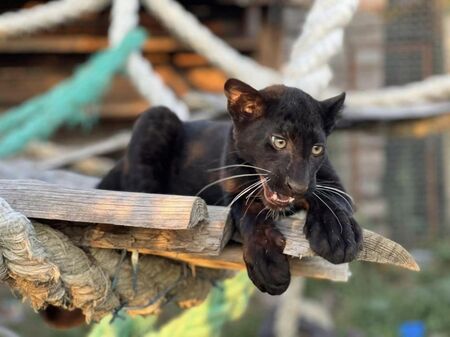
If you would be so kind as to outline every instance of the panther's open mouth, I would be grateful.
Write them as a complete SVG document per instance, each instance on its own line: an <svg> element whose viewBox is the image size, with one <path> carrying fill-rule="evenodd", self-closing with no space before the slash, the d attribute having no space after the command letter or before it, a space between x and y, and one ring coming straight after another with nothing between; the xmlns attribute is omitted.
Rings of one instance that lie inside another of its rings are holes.
<svg viewBox="0 0 450 337"><path fill-rule="evenodd" d="M272 190L267 183L267 182L264 178L260 177L260 178L262 182L264 193L263 192L265 201L270 205L267 205L273 207L278 208L285 208L295 200L293 197L283 195Z"/></svg>

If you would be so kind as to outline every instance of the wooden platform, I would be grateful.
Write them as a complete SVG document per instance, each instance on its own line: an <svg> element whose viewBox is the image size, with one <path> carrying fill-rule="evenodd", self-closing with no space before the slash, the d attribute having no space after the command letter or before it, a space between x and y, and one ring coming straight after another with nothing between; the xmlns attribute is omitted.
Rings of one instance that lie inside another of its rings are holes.
<svg viewBox="0 0 450 337"><path fill-rule="evenodd" d="M229 216L229 208L206 206L201 199L193 197L109 191L66 187L35 180L15 180L0 180L0 197L6 200L12 208L28 217L47 224L58 229L67 235L79 246L113 249L124 249L176 259L195 265L213 268L240 269L244 267L240 244L230 242L233 230ZM301 215L278 222L278 227L287 239L285 254L292 256L291 267L294 275L344 281L349 277L348 264L334 265L315 255L302 232L305 217ZM377 234L364 230L364 248L357 258L361 260L390 264L418 271L418 266L408 252L399 245ZM60 172L58 178L61 182Z"/></svg>

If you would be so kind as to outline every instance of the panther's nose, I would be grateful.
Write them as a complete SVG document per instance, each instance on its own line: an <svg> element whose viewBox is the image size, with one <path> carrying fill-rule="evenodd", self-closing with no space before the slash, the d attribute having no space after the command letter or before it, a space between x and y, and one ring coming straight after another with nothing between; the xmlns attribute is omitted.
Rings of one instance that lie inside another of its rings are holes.
<svg viewBox="0 0 450 337"><path fill-rule="evenodd" d="M294 181L289 178L287 178L286 183L290 190L295 194L305 194L308 189L308 185Z"/></svg>

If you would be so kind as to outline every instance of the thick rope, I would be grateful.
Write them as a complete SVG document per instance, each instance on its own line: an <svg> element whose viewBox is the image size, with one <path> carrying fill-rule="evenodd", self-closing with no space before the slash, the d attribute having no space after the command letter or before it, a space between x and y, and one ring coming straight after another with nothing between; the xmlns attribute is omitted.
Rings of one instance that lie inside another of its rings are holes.
<svg viewBox="0 0 450 337"><path fill-rule="evenodd" d="M0 282L5 282L31 304L34 309L41 309L49 305L71 309L78 308L82 310L88 320L98 320L122 307L134 314L151 314L158 313L166 302L175 296L175 302L184 308L201 303L210 291L211 283L223 278L225 273L216 270L198 269L195 277L177 262L159 257L147 255L140 258L136 293L133 285L132 267L128 259L122 262L120 254L112 250L102 249L79 249L61 232L48 226L28 219L14 210L0 197ZM111 281L116 275L118 277L114 287Z"/></svg>
<svg viewBox="0 0 450 337"><path fill-rule="evenodd" d="M142 29L129 32L120 45L95 55L90 61L77 71L73 77L63 82L48 92L32 99L15 108L6 111L0 118L0 157L10 155L22 149L30 140L47 137L52 134L55 129L65 123L78 124L92 120L94 116L86 113L86 107L98 100L111 83L111 79L121 68L128 58L130 53L140 47L145 40L146 36Z"/></svg>
<svg viewBox="0 0 450 337"><path fill-rule="evenodd" d="M405 85L399 86L388 87L377 90L371 90L360 92L349 92L348 105L352 107L366 107L375 106L379 107L400 106L405 106L429 102L450 101L450 75L439 75L430 77L422 81L410 83Z"/></svg>
<svg viewBox="0 0 450 337"><path fill-rule="evenodd" d="M153 69L148 60L139 52L135 52L130 55L127 64L127 72L132 82L141 95L154 105L165 105L171 109L183 120L189 119L189 110L185 103L179 100L171 89L166 86L160 77ZM136 28L138 23L139 0L114 0L111 13L112 20L109 30L109 39L111 45L117 45L128 32Z"/></svg>
<svg viewBox="0 0 450 337"><path fill-rule="evenodd" d="M294 43L289 62L284 66L283 71L284 83L288 85L300 88L315 96L327 87L331 79L328 63L331 57L337 54L343 45L344 27L349 23L356 11L358 6L358 0L316 0L313 6L309 12L303 27L302 33Z"/></svg>
<svg viewBox="0 0 450 337"><path fill-rule="evenodd" d="M283 82L287 84L299 87L315 95L327 87L331 78L331 73L327 64L330 58L338 52L342 46L343 40L343 28L351 19L357 8L358 0L344 0L340 1L328 0L317 0L307 18L303 32L294 44L290 60L283 70L283 74L269 68L262 66L253 60L240 54L222 40L213 34L197 20L194 16L173 0L162 0L158 1L142 0L145 6L174 34L196 51L204 56L212 63L219 67L231 76L237 77L258 87L262 87L272 84Z"/></svg>
<svg viewBox="0 0 450 337"><path fill-rule="evenodd" d="M132 319L126 316L123 320L117 320L110 324L110 320L106 318L91 331L89 337L131 337L135 336L150 337L172 337L176 336L191 337L220 337L222 328L226 322L235 320L242 316L248 306L249 300L255 289L245 272L241 272L232 279L227 280L218 285L211 291L206 300L201 305L184 312L178 317L170 321L158 330L155 327L156 318L152 317L144 319L137 317Z"/></svg>
<svg viewBox="0 0 450 337"><path fill-rule="evenodd" d="M299 87L315 95L328 85L332 76L327 62L342 47L343 27L349 22L357 7L358 0L317 0L307 17L302 33L294 44L290 60L283 68L282 75L240 54L215 36L194 17L178 4L168 0L153 1L143 0L145 5L170 29L185 42L208 58L212 62L223 69L232 76L238 77L260 87L282 81L286 84ZM0 18L0 37L32 32L64 23L85 13L98 11L104 8L111 0L60 0L28 9L2 14ZM401 86L361 92L350 92L347 99L348 105L353 107L376 106L404 106L427 102L449 101L450 95L450 75L441 75ZM176 99L175 95L166 87L147 61L139 54L132 54L127 65L128 74L139 91L144 97L155 104L167 105L177 112L181 118L187 119L187 109L184 103ZM123 20L118 14L120 10L113 11L113 25L119 28L110 30L110 35L116 35L115 40L136 25L137 0L114 6L123 10ZM187 24L188 30L181 23Z"/></svg>
<svg viewBox="0 0 450 337"><path fill-rule="evenodd" d="M173 0L141 0L146 8L163 23L166 28L194 50L208 59L213 64L219 67L232 77L236 77L253 85L261 87L281 82L281 77L277 71L261 65L252 59L241 54L212 33L209 29L201 24L196 17L187 11L177 2Z"/></svg>
<svg viewBox="0 0 450 337"><path fill-rule="evenodd" d="M70 20L78 18L82 15L91 12L96 12L102 10L109 4L110 0L59 0L25 9L14 12L5 13L0 16L0 38L21 34L34 32L38 30L47 29L59 24L66 23Z"/></svg>

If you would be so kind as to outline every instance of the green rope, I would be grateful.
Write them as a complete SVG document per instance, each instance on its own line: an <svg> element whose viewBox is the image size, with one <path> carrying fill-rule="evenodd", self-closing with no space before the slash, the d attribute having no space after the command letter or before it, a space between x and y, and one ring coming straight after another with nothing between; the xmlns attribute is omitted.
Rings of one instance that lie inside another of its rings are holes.
<svg viewBox="0 0 450 337"><path fill-rule="evenodd" d="M241 272L232 279L223 282L212 290L207 299L200 305L185 311L178 317L169 322L158 330L155 329L156 318L152 316L147 318L137 317L133 318L126 316L122 319L117 319L110 323L111 316L106 317L97 325L92 330L89 337L219 337L224 324L231 320L235 320L242 316L248 305L250 297L255 289L245 272Z"/></svg>
<svg viewBox="0 0 450 337"><path fill-rule="evenodd" d="M110 48L93 56L88 62L77 70L73 77L63 82L45 94L31 99L17 107L6 111L0 118L0 157L8 156L22 149L32 139L49 137L58 127L64 124L73 125L89 125L95 117L86 113L85 108L99 100L111 82L113 76L120 70L130 54L141 46L147 37L143 29L137 29L130 32L117 47Z"/></svg>

